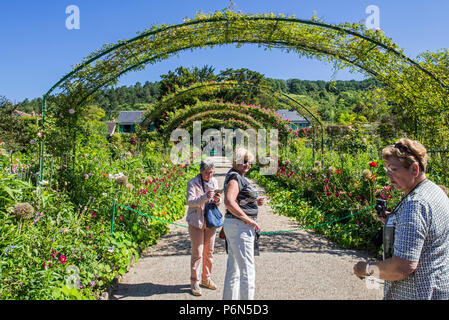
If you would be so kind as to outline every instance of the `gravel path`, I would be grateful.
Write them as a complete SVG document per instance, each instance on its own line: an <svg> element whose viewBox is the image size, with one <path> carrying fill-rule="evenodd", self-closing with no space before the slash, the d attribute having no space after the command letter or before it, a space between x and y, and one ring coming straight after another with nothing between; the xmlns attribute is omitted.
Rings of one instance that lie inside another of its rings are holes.
<svg viewBox="0 0 449 320"><path fill-rule="evenodd" d="M260 255L255 257L256 265L256 300L342 299L347 300L378 300L383 298L383 283L378 283L378 289L368 289L365 282L353 275L353 266L357 261L372 258L363 252L343 249L310 230L287 233L264 235L260 237ZM202 288L203 295L197 298L190 293L190 240L186 228L170 225L171 232L161 238L158 244L147 249L137 263L135 263L112 290L110 299L179 300L221 300L225 274L227 255L225 251L224 241L216 237L212 277L219 287L216 291ZM267 203L260 207L258 221L263 232L294 229L300 227L294 221L287 217L275 215ZM217 163L215 177L222 188L225 175L230 167L229 163ZM177 223L187 225L185 217ZM224 204L219 209L224 212ZM262 195L264 190L258 187Z"/></svg>

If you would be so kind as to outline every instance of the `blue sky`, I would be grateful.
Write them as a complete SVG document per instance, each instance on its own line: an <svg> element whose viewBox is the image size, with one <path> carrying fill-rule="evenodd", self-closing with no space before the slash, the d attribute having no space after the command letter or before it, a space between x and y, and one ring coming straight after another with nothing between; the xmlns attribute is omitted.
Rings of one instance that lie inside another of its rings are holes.
<svg viewBox="0 0 449 320"><path fill-rule="evenodd" d="M142 31L152 24L178 24L185 17L193 18L198 10L208 13L223 9L230 4L230 0L127 0L63 0L19 1L2 0L0 4L0 94L16 102L41 96L55 83L86 56L106 43L114 43L121 39L134 37L137 31ZM329 23L357 22L368 17L364 9L371 4L380 8L380 28L413 58L423 51L433 51L449 47L449 1L445 0L377 0L316 0L312 1L294 0L234 0L235 9L248 13L279 13L309 19L315 10L318 17ZM253 45L248 45L238 49L230 45L211 49L204 49L185 52L139 72L127 74L120 79L119 85L132 85L139 81L158 81L161 75L182 65L188 67L210 65L218 71L228 68L246 68L257 71L268 77L283 79L293 78L319 80L342 79L362 79L363 75L340 71L334 78L331 66L319 61L299 58L294 54L286 54L279 50L266 51ZM66 29L66 7L74 4L80 8L80 30L70 30Z"/></svg>

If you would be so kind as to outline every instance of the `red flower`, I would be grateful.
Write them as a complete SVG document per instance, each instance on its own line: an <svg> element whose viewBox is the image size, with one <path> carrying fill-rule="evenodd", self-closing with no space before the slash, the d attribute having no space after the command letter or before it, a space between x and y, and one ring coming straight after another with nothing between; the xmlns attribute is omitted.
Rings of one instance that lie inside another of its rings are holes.
<svg viewBox="0 0 449 320"><path fill-rule="evenodd" d="M335 171L337 174L341 174L341 170L337 170Z"/></svg>
<svg viewBox="0 0 449 320"><path fill-rule="evenodd" d="M373 162L370 162L369 165L371 167L377 167L378 166L377 163Z"/></svg>

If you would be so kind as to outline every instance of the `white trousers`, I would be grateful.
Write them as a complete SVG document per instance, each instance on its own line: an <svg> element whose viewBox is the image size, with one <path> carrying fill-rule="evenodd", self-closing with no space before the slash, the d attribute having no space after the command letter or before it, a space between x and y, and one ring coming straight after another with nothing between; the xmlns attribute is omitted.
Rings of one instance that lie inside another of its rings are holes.
<svg viewBox="0 0 449 320"><path fill-rule="evenodd" d="M224 222L224 230L228 247L228 253L227 266L223 294L223 300L253 300L255 291L255 274L254 251L255 228L238 219L226 218Z"/></svg>

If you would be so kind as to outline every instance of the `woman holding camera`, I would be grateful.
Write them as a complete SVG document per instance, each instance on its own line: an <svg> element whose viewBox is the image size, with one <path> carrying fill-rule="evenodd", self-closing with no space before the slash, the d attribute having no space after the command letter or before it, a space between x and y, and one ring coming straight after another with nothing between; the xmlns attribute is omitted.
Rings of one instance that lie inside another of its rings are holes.
<svg viewBox="0 0 449 320"><path fill-rule="evenodd" d="M253 300L255 291L255 277L254 248L256 233L261 230L257 222L258 209L264 202L264 198L259 198L257 190L250 184L244 176L250 168L250 162L254 160L254 156L245 149L241 148L236 151L233 163L233 168L227 173L224 183L225 203L227 210L223 227L226 237L228 249L228 256L223 295L224 300L234 300L238 299L247 300Z"/></svg>
<svg viewBox="0 0 449 320"><path fill-rule="evenodd" d="M221 201L220 194L215 192L218 187L218 181L213 177L215 164L211 159L206 159L200 162L200 173L194 178L188 181L187 186L187 201L188 209L186 219L188 223L192 254L191 255L191 291L193 295L198 296L202 294L200 286L210 289L216 290L217 286L211 279L211 274L213 259L213 255L216 232L216 228L207 228L204 216L205 204L210 201L214 201L218 205ZM201 260L203 260L201 282L200 281L200 267Z"/></svg>
<svg viewBox="0 0 449 320"><path fill-rule="evenodd" d="M385 280L384 293L384 300L397 300L401 299L412 300L449 299L449 199L441 188L427 179L425 173L428 158L425 147L419 142L403 138L393 145L383 149L382 154L388 179L393 187L405 193L402 200L392 212L388 214L385 221L383 245L384 261L374 263L358 262L354 267L354 273L361 279L366 276L373 275Z"/></svg>

